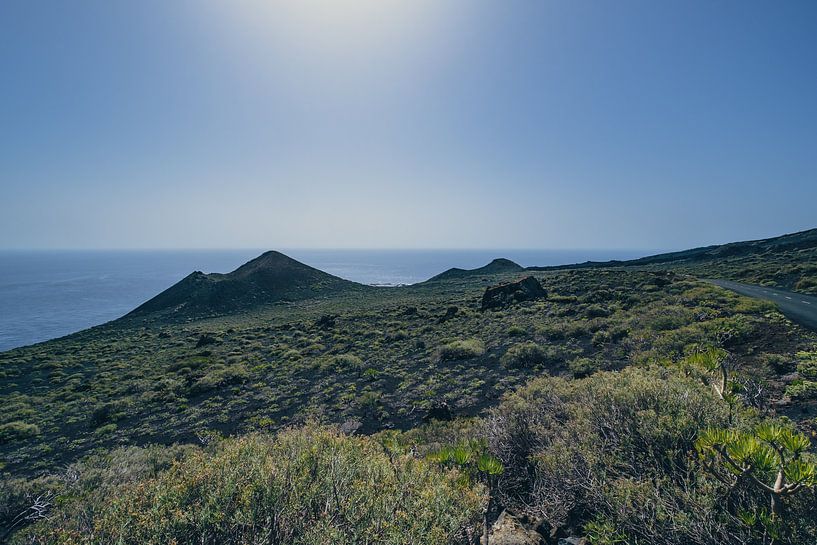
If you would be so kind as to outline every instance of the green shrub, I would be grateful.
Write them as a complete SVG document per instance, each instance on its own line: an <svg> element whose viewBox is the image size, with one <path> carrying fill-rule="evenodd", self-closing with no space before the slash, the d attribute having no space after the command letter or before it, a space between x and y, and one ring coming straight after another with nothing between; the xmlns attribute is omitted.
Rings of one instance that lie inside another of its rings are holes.
<svg viewBox="0 0 817 545"><path fill-rule="evenodd" d="M20 421L15 421L0 425L0 442L20 440L36 436L40 434L40 430L38 426L34 424L27 423Z"/></svg>
<svg viewBox="0 0 817 545"><path fill-rule="evenodd" d="M610 343L612 339L610 332L606 330L600 330L593 334L591 341L594 346L599 347L604 345Z"/></svg>
<svg viewBox="0 0 817 545"><path fill-rule="evenodd" d="M582 378L602 369L602 364L596 360L585 357L579 357L568 362L568 367L575 378Z"/></svg>
<svg viewBox="0 0 817 545"><path fill-rule="evenodd" d="M803 377L809 380L817 380L817 352L797 352L797 372Z"/></svg>
<svg viewBox="0 0 817 545"><path fill-rule="evenodd" d="M703 428L729 425L729 405L718 400L707 386L667 369L628 368L619 372L599 372L580 380L547 377L534 380L494 409L486 425L491 452L500 459L506 470L498 481L498 493L505 507L548 522L553 528L584 528L603 542L617 542L671 545L741 543L751 543L749 531L728 512L724 496L729 490L706 473L696 461L695 439ZM809 510L800 510L798 520L804 520ZM814 534L804 542L813 542Z"/></svg>
<svg viewBox="0 0 817 545"><path fill-rule="evenodd" d="M117 425L114 423L110 423L97 428L94 432L96 436L100 437L112 434L117 430Z"/></svg>
<svg viewBox="0 0 817 545"><path fill-rule="evenodd" d="M359 370L363 368L364 364L363 360L358 356L351 354L342 354L334 356L333 362L334 367L339 370Z"/></svg>
<svg viewBox="0 0 817 545"><path fill-rule="evenodd" d="M439 352L439 361L445 361L463 360L481 356L485 353L485 347L481 340L475 339L466 339L462 340L455 340L440 347Z"/></svg>
<svg viewBox="0 0 817 545"><path fill-rule="evenodd" d="M547 324L541 327L538 331L543 335L550 341L556 341L563 340L567 334L566 329L563 324L559 323L553 324Z"/></svg>
<svg viewBox="0 0 817 545"><path fill-rule="evenodd" d="M587 307L585 311L586 317L590 319L604 317L608 317L611 313L608 309L596 304L594 304Z"/></svg>
<svg viewBox="0 0 817 545"><path fill-rule="evenodd" d="M810 291L817 287L817 277L802 277L794 286L794 290L805 291Z"/></svg>
<svg viewBox="0 0 817 545"><path fill-rule="evenodd" d="M643 314L639 319L640 323L645 327L654 331L667 331L677 329L694 322L694 312L690 309L676 305L666 305L656 306L654 305Z"/></svg>
<svg viewBox="0 0 817 545"><path fill-rule="evenodd" d="M208 370L206 374L199 378L190 388L191 395L195 395L207 392L223 386L242 382L248 378L249 372L244 364L237 364L232 366L217 365Z"/></svg>
<svg viewBox="0 0 817 545"><path fill-rule="evenodd" d="M792 359L780 354L775 354L765 353L760 355L759 359L762 364L767 367L778 373L783 373L791 370L792 364Z"/></svg>
<svg viewBox="0 0 817 545"><path fill-rule="evenodd" d="M793 383L786 387L785 394L794 400L801 401L808 401L817 399L817 382L808 380L804 380Z"/></svg>
<svg viewBox="0 0 817 545"><path fill-rule="evenodd" d="M558 363L562 361L562 357L558 350L553 347L544 347L532 342L527 342L514 345L507 350L501 359L501 364L508 368L529 368L537 365L554 364Z"/></svg>
<svg viewBox="0 0 817 545"><path fill-rule="evenodd" d="M229 544L284 543L315 545L330 543L377 543L386 545L412 543L443 545L457 541L478 520L484 500L484 489L462 479L456 471L444 471L432 463L397 452L386 452L380 444L369 438L345 437L327 429L311 427L283 432L276 436L254 435L224 441L213 454L198 449L158 476L126 484L93 505L86 505L85 517L78 517L68 504L46 520L22 533L19 543L100 543L139 544L186 543Z"/></svg>

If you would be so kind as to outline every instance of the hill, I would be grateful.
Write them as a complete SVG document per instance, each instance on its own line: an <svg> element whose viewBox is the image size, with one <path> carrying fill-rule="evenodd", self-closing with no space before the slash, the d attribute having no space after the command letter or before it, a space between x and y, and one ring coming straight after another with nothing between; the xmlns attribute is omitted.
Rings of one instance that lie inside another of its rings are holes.
<svg viewBox="0 0 817 545"><path fill-rule="evenodd" d="M485 266L474 269L451 268L431 278L426 282L432 282L444 280L458 279L476 276L518 272L525 270L523 267L512 261L504 258L498 258L493 260Z"/></svg>
<svg viewBox="0 0 817 545"><path fill-rule="evenodd" d="M175 318L186 318L227 315L275 303L296 301L347 290L362 290L368 287L329 274L304 264L276 251L269 251L227 274L194 272L163 292L133 310L125 318L142 317L153 315Z"/></svg>
<svg viewBox="0 0 817 545"><path fill-rule="evenodd" d="M774 286L813 294L817 293L817 228L765 239L709 246L655 255L627 261L590 262L560 266L527 268L535 271L622 267L640 267L650 269L669 269L702 277L727 279L748 283Z"/></svg>

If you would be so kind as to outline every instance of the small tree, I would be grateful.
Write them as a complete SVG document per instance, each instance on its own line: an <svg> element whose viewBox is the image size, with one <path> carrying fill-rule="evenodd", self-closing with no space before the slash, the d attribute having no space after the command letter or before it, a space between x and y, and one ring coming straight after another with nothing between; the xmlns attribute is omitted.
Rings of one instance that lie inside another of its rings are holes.
<svg viewBox="0 0 817 545"><path fill-rule="evenodd" d="M765 423L755 428L752 433L721 429L709 429L701 433L696 443L696 448L703 462L705 469L722 482L733 488L742 480L747 480L769 497L770 521L776 521L783 517L784 499L802 490L817 485L817 466L813 456L807 452L810 447L810 441L805 435L776 423Z"/></svg>
<svg viewBox="0 0 817 545"><path fill-rule="evenodd" d="M709 373L714 375L713 379L710 383L719 399L728 399L729 393L727 389L729 385L729 370L727 366L729 359L729 353L722 348L708 347L696 351L692 354L683 359L682 365L704 369Z"/></svg>
<svg viewBox="0 0 817 545"><path fill-rule="evenodd" d="M497 478L504 470L502 463L496 458L488 453L484 442L472 441L454 446L447 446L430 455L431 459L443 465L457 468L472 480L477 480L484 483L488 490L488 497L483 514L483 527L481 545L489 545L489 518L493 505L494 492Z"/></svg>

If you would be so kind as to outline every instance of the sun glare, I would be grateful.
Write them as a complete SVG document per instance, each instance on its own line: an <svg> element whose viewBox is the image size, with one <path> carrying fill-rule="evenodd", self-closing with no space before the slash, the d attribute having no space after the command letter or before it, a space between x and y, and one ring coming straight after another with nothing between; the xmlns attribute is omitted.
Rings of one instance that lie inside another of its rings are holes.
<svg viewBox="0 0 817 545"><path fill-rule="evenodd" d="M442 8L427 0L312 0L284 1L244 0L229 5L239 14L245 28L252 28L269 39L295 49L316 52L329 56L342 55L379 48L410 45L416 40L422 39L424 32L441 14Z"/></svg>

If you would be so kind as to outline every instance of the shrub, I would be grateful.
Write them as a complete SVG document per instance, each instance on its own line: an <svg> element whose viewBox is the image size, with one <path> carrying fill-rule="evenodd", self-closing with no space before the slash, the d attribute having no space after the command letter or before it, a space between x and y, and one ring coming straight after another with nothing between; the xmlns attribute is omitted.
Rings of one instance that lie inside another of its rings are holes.
<svg viewBox="0 0 817 545"><path fill-rule="evenodd" d="M602 346L611 342L612 338L611 334L606 330L600 330L593 334L591 341L592 344L597 347Z"/></svg>
<svg viewBox="0 0 817 545"><path fill-rule="evenodd" d="M650 309L645 312L639 319L643 326L654 331L667 331L680 328L693 322L695 317L693 311L685 307L674 305L665 305L657 306L653 305Z"/></svg>
<svg viewBox="0 0 817 545"><path fill-rule="evenodd" d="M119 400L100 404L95 407L91 415L90 422L91 427L99 427L107 423L113 422L120 419L125 416L125 412L127 409L127 403L123 400Z"/></svg>
<svg viewBox="0 0 817 545"><path fill-rule="evenodd" d="M501 364L508 368L528 368L538 365L559 363L562 359L560 354L554 347L544 347L532 342L527 342L514 345L507 350L501 359Z"/></svg>
<svg viewBox="0 0 817 545"><path fill-rule="evenodd" d="M792 364L792 360L780 354L765 353L760 355L759 359L762 364L778 373L783 373L791 370Z"/></svg>
<svg viewBox="0 0 817 545"><path fill-rule="evenodd" d="M803 377L810 380L817 380L817 352L797 352L797 372Z"/></svg>
<svg viewBox="0 0 817 545"><path fill-rule="evenodd" d="M358 356L351 354L342 354L334 356L333 362L334 367L339 370L359 370L363 368L364 364L363 360Z"/></svg>
<svg viewBox="0 0 817 545"><path fill-rule="evenodd" d="M589 375L603 368L600 362L593 359L585 357L579 357L568 362L568 367L575 378L581 378Z"/></svg>
<svg viewBox="0 0 817 545"><path fill-rule="evenodd" d="M817 288L817 277L802 277L794 286L795 290L806 291L810 291L815 288Z"/></svg>
<svg viewBox="0 0 817 545"><path fill-rule="evenodd" d="M808 380L803 380L790 384L785 391L785 395L795 400L802 401L817 400L817 382Z"/></svg>
<svg viewBox="0 0 817 545"><path fill-rule="evenodd" d="M590 319L595 318L607 317L611 314L609 310L597 304L593 304L586 308L585 313L586 317Z"/></svg>
<svg viewBox="0 0 817 545"><path fill-rule="evenodd" d="M386 452L379 443L369 438L347 437L323 428L309 427L286 431L275 436L253 435L225 441L211 454L201 450L193 451L170 469L155 477L124 485L85 513L93 518L89 525L64 506L56 515L20 535L20 543L115 543L126 544L161 543L228 543L232 544L281 543L312 545L327 543L378 543L386 545L409 543L440 545L456 542L479 518L485 490L462 479L456 471L444 471L432 463L397 452Z"/></svg>
<svg viewBox="0 0 817 545"><path fill-rule="evenodd" d="M228 366L218 365L208 370L206 374L199 378L190 388L191 395L196 395L210 391L226 385L240 383L248 378L249 373L245 365L241 364Z"/></svg>
<svg viewBox="0 0 817 545"><path fill-rule="evenodd" d="M553 341L563 340L567 334L565 326L562 324L559 323L555 324L547 324L543 326L538 331L548 339L548 340Z"/></svg>
<svg viewBox="0 0 817 545"><path fill-rule="evenodd" d="M672 545L694 544L750 543L748 531L728 511L724 498L728 488L702 470L696 461L695 440L702 429L729 425L729 406L719 401L705 385L667 369L628 368L619 372L599 372L580 380L546 377L535 380L494 409L485 426L491 451L506 468L498 483L498 493L505 507L545 520L552 526L574 532L583 527L589 532L630 542Z"/></svg>
<svg viewBox="0 0 817 545"><path fill-rule="evenodd" d="M19 421L13 421L8 423L0 425L0 441L11 441L24 439L38 435L41 431L37 425Z"/></svg>
<svg viewBox="0 0 817 545"><path fill-rule="evenodd" d="M439 361L447 361L462 360L482 356L485 352L485 347L483 342L477 339L466 339L462 340L455 340L440 347L439 352Z"/></svg>

